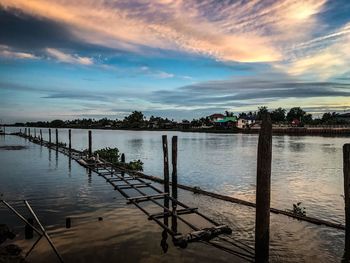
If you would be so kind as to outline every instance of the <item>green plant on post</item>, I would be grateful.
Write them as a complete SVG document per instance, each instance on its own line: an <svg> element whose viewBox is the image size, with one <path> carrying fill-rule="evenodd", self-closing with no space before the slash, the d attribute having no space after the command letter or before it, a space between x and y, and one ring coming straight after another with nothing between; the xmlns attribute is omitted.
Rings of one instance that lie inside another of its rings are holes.
<svg viewBox="0 0 350 263"><path fill-rule="evenodd" d="M302 202L298 202L297 204L293 204L293 209L292 211L295 215L303 217L307 215L306 214L305 207L303 207L301 206Z"/></svg>

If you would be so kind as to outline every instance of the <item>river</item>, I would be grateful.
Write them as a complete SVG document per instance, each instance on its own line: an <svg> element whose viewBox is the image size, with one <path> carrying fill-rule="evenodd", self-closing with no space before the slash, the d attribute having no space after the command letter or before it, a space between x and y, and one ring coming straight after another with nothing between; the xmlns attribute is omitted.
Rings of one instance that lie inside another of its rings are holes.
<svg viewBox="0 0 350 263"><path fill-rule="evenodd" d="M93 150L105 147L118 147L121 152L125 153L127 161L140 158L144 163L144 173L162 177L162 153L161 134L167 134L170 142L171 136L178 135L178 183L199 187L203 189L251 201L255 199L257 135L239 134L219 134L143 131L93 130ZM60 199L49 199L35 208L43 210L44 218L51 218L52 230L61 231L57 235L65 240L62 244L66 244L68 238L65 229L57 228L57 222L53 218L55 213L61 217L74 214L87 224L91 214L100 213L115 220L114 209L123 211L120 215L133 217L137 225L142 224L142 215L127 206L111 191L102 179L86 176L86 171L60 154L30 143L21 138L8 136L0 138L0 145L28 145L29 149L18 151L0 151L1 163L0 191L6 197L16 199L20 197L27 198L60 196ZM344 223L343 177L342 170L342 145L350 141L350 137L290 136L273 136L272 188L271 206L282 210L291 209L294 203L301 202L307 215L339 223ZM271 218L271 262L339 262L343 254L345 232L301 222L274 214ZM192 202L214 217L235 228L234 237L253 246L254 228L254 209L239 206L182 191L182 198L188 202ZM220 253L203 253L204 249L195 250L196 244L183 253L174 248L165 256L161 256L158 250L153 248L148 251L149 256L155 257L154 260L171 261L171 254L178 254L187 262L186 253L192 253L198 261L204 254L202 261L213 262L209 254L216 259L226 261L226 257ZM78 149L87 149L87 130L72 129L72 147ZM68 129L59 129L59 141L68 142ZM160 230L153 226L149 232L138 227L143 236ZM43 138L48 141L48 130L43 128ZM105 247L109 245L104 236L101 242ZM142 250L147 248L142 246L139 241L136 247ZM131 261L138 262L137 252ZM73 251L66 248L67 253L72 255ZM111 196L119 201L111 200ZM20 128L10 128L14 131ZM145 223L150 224L144 217ZM118 243L123 244L119 239Z"/></svg>

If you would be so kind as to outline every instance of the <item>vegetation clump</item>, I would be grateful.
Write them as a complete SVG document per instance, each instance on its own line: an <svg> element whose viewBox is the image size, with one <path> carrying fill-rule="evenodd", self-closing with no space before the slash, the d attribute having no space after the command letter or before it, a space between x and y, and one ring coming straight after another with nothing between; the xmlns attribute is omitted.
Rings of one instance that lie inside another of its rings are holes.
<svg viewBox="0 0 350 263"><path fill-rule="evenodd" d="M108 147L94 151L94 155L99 155L99 157L113 164L114 165L125 168L130 170L139 171L143 171L143 162L140 160L135 160L131 161L128 163L121 162L120 157L120 153L118 148L113 148Z"/></svg>
<svg viewBox="0 0 350 263"><path fill-rule="evenodd" d="M306 215L305 207L302 207L301 204L303 203L299 202L297 204L293 204L293 209L292 211L295 215L305 217L303 216L307 216Z"/></svg>

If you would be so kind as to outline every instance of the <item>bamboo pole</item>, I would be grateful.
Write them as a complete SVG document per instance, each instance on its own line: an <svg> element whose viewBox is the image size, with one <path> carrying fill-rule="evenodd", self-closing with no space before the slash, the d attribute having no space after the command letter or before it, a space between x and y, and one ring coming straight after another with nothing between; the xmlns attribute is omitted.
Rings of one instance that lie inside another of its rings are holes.
<svg viewBox="0 0 350 263"><path fill-rule="evenodd" d="M349 253L350 253L350 204L350 144L344 144L343 149L343 162L344 184L344 188L345 210L345 253L348 259L350 257Z"/></svg>
<svg viewBox="0 0 350 263"><path fill-rule="evenodd" d="M34 218L36 222L39 226L45 237L54 251L58 258L60 262L64 262L61 256L58 252L50 237L47 233L45 229L40 222L38 218L27 201L23 201L30 212L31 214Z"/></svg>
<svg viewBox="0 0 350 263"><path fill-rule="evenodd" d="M256 211L255 234L255 262L269 262L269 239L270 217L270 208L271 174L272 150L272 125L270 115L268 114L264 114L260 131L258 145L257 168L256 202Z"/></svg>
<svg viewBox="0 0 350 263"><path fill-rule="evenodd" d="M93 156L92 155L92 134L90 129L88 132L88 149L89 157Z"/></svg>

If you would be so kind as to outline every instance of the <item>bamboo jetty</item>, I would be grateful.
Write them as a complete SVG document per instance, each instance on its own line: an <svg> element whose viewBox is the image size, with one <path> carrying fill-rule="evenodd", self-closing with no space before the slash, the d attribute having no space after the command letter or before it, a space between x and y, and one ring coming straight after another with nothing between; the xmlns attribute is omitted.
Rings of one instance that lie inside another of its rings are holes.
<svg viewBox="0 0 350 263"><path fill-rule="evenodd" d="M336 229L345 230L346 236L345 256L349 255L350 235L350 144L345 144L343 149L344 157L344 183L346 224L336 223L312 217L299 215L295 213L270 207L271 153L272 155L271 142L273 134L270 117L265 117L259 133L258 160L257 173L257 203L255 203L229 196L219 194L204 190L197 187L188 186L177 183L177 137L173 137L172 146L172 166L173 170L170 183L169 176L168 150L166 136L162 138L163 148L164 178L148 175L141 172L129 170L122 166L115 166L101 159L96 162L96 157L92 156L92 138L91 131L88 131L88 153L86 158L86 152L79 151L71 148L71 132L69 129L69 148L58 142L58 132L56 128L56 144L51 143L51 136L49 142L32 137L29 130L24 133L17 133L17 135L28 139L35 143L54 148L58 151L74 159L84 166L100 175L126 198L129 204L133 204L142 211L138 204L140 202L149 201L153 203L157 202L156 200L162 199L165 204L158 204L163 210L161 213L153 214L143 211L149 218L157 223L164 228L164 231L171 235L180 247L185 245L182 244L197 241L204 241L199 236L219 237L229 233L227 226L221 226L197 211L197 209L188 207L177 200L177 193L173 190L178 188L222 200L251 207L256 208L255 259L256 262L268 262L269 254L269 235L270 213L284 215L299 220L318 225L322 225ZM194 213L206 219L215 226L209 231L205 231L198 229L190 223L186 224L193 229L194 236L189 235L175 238L176 234L175 228L176 222L172 227L168 227L168 218L174 217L182 221L179 217L182 213ZM157 182L164 185L164 191L158 189L154 195L147 195L138 188L152 188L151 184L141 179ZM124 190L133 188L142 195L135 197L131 197L123 194ZM241 256L249 261L251 254L243 255ZM132 184L127 180L136 180L137 183ZM176 211L181 213L173 212L178 206L182 207ZM122 161L125 161L125 155L122 153ZM125 185L119 185L115 182L123 182ZM170 184L172 187L172 196L170 196ZM170 201L172 202L172 210L169 206ZM49 129L49 136L51 133L51 129Z"/></svg>

